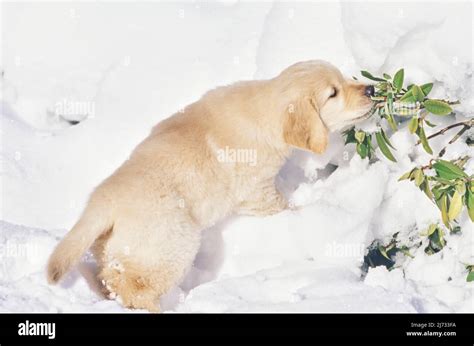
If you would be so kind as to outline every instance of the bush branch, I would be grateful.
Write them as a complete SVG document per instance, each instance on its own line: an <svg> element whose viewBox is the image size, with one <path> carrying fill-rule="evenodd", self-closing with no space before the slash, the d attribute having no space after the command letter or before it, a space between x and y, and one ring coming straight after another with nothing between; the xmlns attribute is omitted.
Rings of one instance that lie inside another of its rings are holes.
<svg viewBox="0 0 474 346"><path fill-rule="evenodd" d="M435 137L439 135L443 135L446 132L453 128L455 128L461 126L463 126L467 129L462 132L464 132L469 128L473 126L474 126L474 118L467 121L456 123L448 126L432 134L427 137L428 140ZM419 140L417 144L419 144L421 143Z"/></svg>

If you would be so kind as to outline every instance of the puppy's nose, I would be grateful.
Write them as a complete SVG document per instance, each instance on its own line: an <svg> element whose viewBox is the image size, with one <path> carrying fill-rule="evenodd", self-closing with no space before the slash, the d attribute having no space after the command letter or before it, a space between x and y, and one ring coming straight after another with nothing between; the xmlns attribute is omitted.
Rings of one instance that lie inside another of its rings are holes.
<svg viewBox="0 0 474 346"><path fill-rule="evenodd" d="M370 85L365 87L365 91L364 94L368 97L374 96L375 92L374 86L372 85Z"/></svg>

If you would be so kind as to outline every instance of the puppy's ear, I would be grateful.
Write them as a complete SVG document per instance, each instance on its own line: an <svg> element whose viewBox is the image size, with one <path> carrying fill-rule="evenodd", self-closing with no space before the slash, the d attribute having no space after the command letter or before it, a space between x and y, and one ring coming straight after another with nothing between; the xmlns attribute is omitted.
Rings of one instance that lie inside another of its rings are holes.
<svg viewBox="0 0 474 346"><path fill-rule="evenodd" d="M286 112L283 129L283 136L286 143L299 148L309 150L316 153L323 153L327 147L328 141L328 131L321 119L319 114L319 110L317 106L311 98L307 97L295 103L289 105Z"/></svg>

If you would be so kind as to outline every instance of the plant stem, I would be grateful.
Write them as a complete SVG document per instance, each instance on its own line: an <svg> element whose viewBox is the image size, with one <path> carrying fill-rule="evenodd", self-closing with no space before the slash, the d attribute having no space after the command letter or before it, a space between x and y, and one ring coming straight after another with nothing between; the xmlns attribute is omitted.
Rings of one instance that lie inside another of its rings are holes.
<svg viewBox="0 0 474 346"><path fill-rule="evenodd" d="M471 119L466 121L453 124L446 127L432 134L427 137L428 140L437 136L442 135L449 130L460 126L464 126L464 128L455 135L456 139L454 140L452 139L453 142L459 138L466 130L473 126L474 126L474 118ZM416 145L418 145L422 142L419 139ZM451 145L451 140L450 143Z"/></svg>
<svg viewBox="0 0 474 346"><path fill-rule="evenodd" d="M454 101L444 100L443 100L444 102L450 105L457 105L461 103L459 100Z"/></svg>
<svg viewBox="0 0 474 346"><path fill-rule="evenodd" d="M434 160L435 159L430 159L429 163L426 165L420 167L421 170L430 169L432 168L432 164Z"/></svg>
<svg viewBox="0 0 474 346"><path fill-rule="evenodd" d="M474 124L474 118L467 121L457 123L450 125L431 135L426 138L429 139L430 139L443 134L449 130L453 128L461 126L465 126L467 128L472 127Z"/></svg>
<svg viewBox="0 0 474 346"><path fill-rule="evenodd" d="M443 149L439 152L438 156L441 157L445 154L448 145L449 145L453 143L461 137L463 133L467 131L471 126L468 126L466 125L453 137Z"/></svg>

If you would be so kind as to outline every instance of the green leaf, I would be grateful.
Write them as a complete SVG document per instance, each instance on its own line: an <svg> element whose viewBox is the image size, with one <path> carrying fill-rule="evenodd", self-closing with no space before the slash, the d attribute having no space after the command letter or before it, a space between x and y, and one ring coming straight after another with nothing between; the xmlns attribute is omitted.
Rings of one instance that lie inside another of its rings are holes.
<svg viewBox="0 0 474 346"><path fill-rule="evenodd" d="M387 104L390 114L393 114L393 92L389 91L391 92L388 92L387 97Z"/></svg>
<svg viewBox="0 0 474 346"><path fill-rule="evenodd" d="M418 127L419 121L417 117L412 117L409 122L408 127L409 130L411 134L415 133Z"/></svg>
<svg viewBox="0 0 474 346"><path fill-rule="evenodd" d="M458 178L468 177L468 175L460 168L456 165L448 161L442 160L436 160L438 161L433 164L433 167L439 177L449 180L457 179Z"/></svg>
<svg viewBox="0 0 474 346"><path fill-rule="evenodd" d="M471 282L474 281L474 271L470 271L467 276L466 279L467 282Z"/></svg>
<svg viewBox="0 0 474 346"><path fill-rule="evenodd" d="M427 125L430 127L432 127L432 128L437 126L436 124L432 123L425 118L424 121L426 124Z"/></svg>
<svg viewBox="0 0 474 346"><path fill-rule="evenodd" d="M366 144L364 143L358 143L356 147L356 150L358 154L359 154L362 159L366 158L368 156L368 152L369 150Z"/></svg>
<svg viewBox="0 0 474 346"><path fill-rule="evenodd" d="M416 100L412 93L410 91L410 94L405 94L405 95L401 97L399 101L403 103L415 103L416 101Z"/></svg>
<svg viewBox="0 0 474 346"><path fill-rule="evenodd" d="M391 78L391 76L389 74L383 73L383 77L387 80L390 80Z"/></svg>
<svg viewBox="0 0 474 346"><path fill-rule="evenodd" d="M418 135L420 139L422 145L425 151L430 154L433 154L433 152L430 146L429 145L425 132L423 127L419 126L417 132Z"/></svg>
<svg viewBox="0 0 474 346"><path fill-rule="evenodd" d="M442 194L438 187L434 187L432 190L432 192L434 196L435 201L439 209L441 209L441 200Z"/></svg>
<svg viewBox="0 0 474 346"><path fill-rule="evenodd" d="M450 207L449 205L448 217L450 221L453 221L460 213L462 209L462 195L457 191L456 190L451 200Z"/></svg>
<svg viewBox="0 0 474 346"><path fill-rule="evenodd" d="M396 72L393 79L393 84L394 86L398 91L402 89L403 85L404 77L404 70L403 68Z"/></svg>
<svg viewBox="0 0 474 346"><path fill-rule="evenodd" d="M474 222L474 195L468 188L465 195L466 199L466 205L468 210L468 214L472 222Z"/></svg>
<svg viewBox="0 0 474 346"><path fill-rule="evenodd" d="M438 115L447 115L451 113L452 113L452 109L449 104L446 103L440 100L426 100L424 103L424 108L425 106L426 110L433 114Z"/></svg>
<svg viewBox="0 0 474 346"><path fill-rule="evenodd" d="M445 194L443 194L441 198L441 208L442 220L445 225L449 228L450 228L448 213L448 204L447 195Z"/></svg>
<svg viewBox="0 0 474 346"><path fill-rule="evenodd" d="M378 132L374 135L376 135L376 139L380 149L383 154L390 160L394 162L397 162L386 143L383 136L380 132Z"/></svg>
<svg viewBox="0 0 474 346"><path fill-rule="evenodd" d="M446 242L444 238L444 233L442 229L440 228L438 228L436 233L437 235L438 241L439 239L440 249L442 249L446 244Z"/></svg>
<svg viewBox="0 0 474 346"><path fill-rule="evenodd" d="M405 180L410 178L414 170L410 170L412 171L407 172L401 176L398 180L399 181Z"/></svg>
<svg viewBox="0 0 474 346"><path fill-rule="evenodd" d="M404 94L403 94L402 98L401 96L399 101L404 102L407 98L412 97L413 97L413 91L412 93L411 89L407 89L409 90Z"/></svg>
<svg viewBox="0 0 474 346"><path fill-rule="evenodd" d="M384 79L377 77L373 76L372 74L367 71L363 70L362 72L361 70L361 75L371 80L376 81L385 82L385 79Z"/></svg>
<svg viewBox="0 0 474 346"><path fill-rule="evenodd" d="M372 135L370 134L366 134L366 137L365 142L367 146L368 150L368 158L370 159L372 156L372 152L373 154L374 150L372 146Z"/></svg>
<svg viewBox="0 0 474 346"><path fill-rule="evenodd" d="M390 114L387 118L387 122L388 122L390 126L393 131L397 131L398 128L396 123L392 115Z"/></svg>
<svg viewBox="0 0 474 346"><path fill-rule="evenodd" d="M391 260L388 254L387 253L386 249L382 246L379 246L378 249L381 254L386 258L389 260Z"/></svg>
<svg viewBox="0 0 474 346"><path fill-rule="evenodd" d="M397 131L397 126L392 114L389 108L388 103L385 103L384 107L384 111L385 111L387 121L392 129L393 131Z"/></svg>
<svg viewBox="0 0 474 346"><path fill-rule="evenodd" d="M383 129L381 127L381 131L380 131L385 141L392 149L396 150L396 149L391 143L388 137Z"/></svg>
<svg viewBox="0 0 474 346"><path fill-rule="evenodd" d="M435 224L431 224L428 229L427 232L427 236L431 236L437 229L439 227Z"/></svg>
<svg viewBox="0 0 474 346"><path fill-rule="evenodd" d="M463 180L458 180L455 185L456 189L461 196L464 195L467 189L467 184L462 181Z"/></svg>
<svg viewBox="0 0 474 346"><path fill-rule="evenodd" d="M423 183L420 186L420 188L431 201L433 199L433 195L430 189L430 187L427 179L425 179Z"/></svg>
<svg viewBox="0 0 474 346"><path fill-rule="evenodd" d="M441 184L446 186L438 186L439 190L441 190L449 188L450 186L454 186L454 184L452 180L449 180L439 176L432 176L431 179Z"/></svg>
<svg viewBox="0 0 474 346"><path fill-rule="evenodd" d="M423 101L423 100L425 96L422 90L419 86L415 85L414 84L411 90L416 101Z"/></svg>
<svg viewBox="0 0 474 346"><path fill-rule="evenodd" d="M424 174L422 170L417 168L414 172L414 176L415 184L418 188L422 184L425 179L425 178Z"/></svg>
<svg viewBox="0 0 474 346"><path fill-rule="evenodd" d="M432 89L433 87L433 83L427 83L420 86L420 87L423 92L425 96L429 96L428 95Z"/></svg>
<svg viewBox="0 0 474 346"><path fill-rule="evenodd" d="M425 253L429 254L427 255L431 255L434 253L438 252L443 249L443 248L446 244L446 242L444 238L444 233L442 229L442 228L436 226L434 232L430 235L428 237L430 241L429 242L429 246L425 249Z"/></svg>
<svg viewBox="0 0 474 346"><path fill-rule="evenodd" d="M355 137L358 142L361 143L364 141L365 137L365 132L363 131L358 131L355 133Z"/></svg>
<svg viewBox="0 0 474 346"><path fill-rule="evenodd" d="M351 129L347 130L342 134L346 136L345 145L352 143L357 143L355 136L355 129L353 126Z"/></svg>
<svg viewBox="0 0 474 346"><path fill-rule="evenodd" d="M400 99L399 101L401 102L410 103L415 102L416 100L413 95L413 93L411 89L409 89Z"/></svg>

